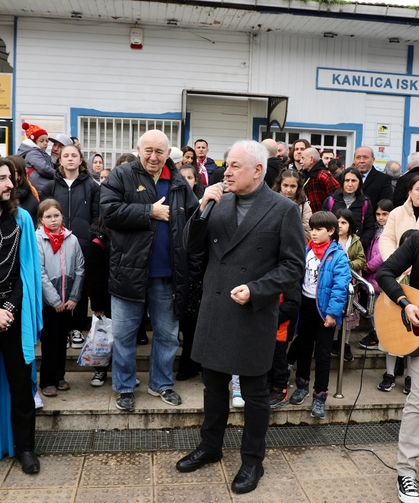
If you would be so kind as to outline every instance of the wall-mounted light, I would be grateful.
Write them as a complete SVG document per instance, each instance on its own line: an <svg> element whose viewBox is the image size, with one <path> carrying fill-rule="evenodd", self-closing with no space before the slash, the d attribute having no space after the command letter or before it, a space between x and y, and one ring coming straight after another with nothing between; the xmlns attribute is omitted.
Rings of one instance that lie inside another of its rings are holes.
<svg viewBox="0 0 419 503"><path fill-rule="evenodd" d="M143 29L138 27L132 27L130 31L130 48L132 49L141 50L143 47L144 36Z"/></svg>
<svg viewBox="0 0 419 503"><path fill-rule="evenodd" d="M389 43L400 43L400 39L397 37L390 37L388 40Z"/></svg>
<svg viewBox="0 0 419 503"><path fill-rule="evenodd" d="M335 38L339 35L337 33L333 32L324 32L323 35L324 38Z"/></svg>
<svg viewBox="0 0 419 503"><path fill-rule="evenodd" d="M178 26L179 21L176 19L168 19L166 23L167 25L172 26Z"/></svg>
<svg viewBox="0 0 419 503"><path fill-rule="evenodd" d="M81 13L83 12L73 11L71 13L71 18L74 19L82 19L83 14Z"/></svg>

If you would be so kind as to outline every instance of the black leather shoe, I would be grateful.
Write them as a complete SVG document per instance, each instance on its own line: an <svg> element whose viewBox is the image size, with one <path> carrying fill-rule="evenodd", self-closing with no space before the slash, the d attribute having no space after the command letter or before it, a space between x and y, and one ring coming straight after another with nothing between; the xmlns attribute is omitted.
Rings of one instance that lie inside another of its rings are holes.
<svg viewBox="0 0 419 503"><path fill-rule="evenodd" d="M198 448L193 451L181 459L176 463L176 469L180 472L186 473L187 472L192 472L208 464L217 462L221 460L222 454L218 454L209 453L202 448Z"/></svg>
<svg viewBox="0 0 419 503"><path fill-rule="evenodd" d="M40 469L40 463L34 451L22 451L16 453L16 458L21 464L23 472L27 474L35 474L39 473Z"/></svg>
<svg viewBox="0 0 419 503"><path fill-rule="evenodd" d="M251 465L246 465L242 464L232 483L231 487L233 492L237 494L242 494L250 492L254 490L258 485L259 480L264 475L264 470L262 464Z"/></svg>

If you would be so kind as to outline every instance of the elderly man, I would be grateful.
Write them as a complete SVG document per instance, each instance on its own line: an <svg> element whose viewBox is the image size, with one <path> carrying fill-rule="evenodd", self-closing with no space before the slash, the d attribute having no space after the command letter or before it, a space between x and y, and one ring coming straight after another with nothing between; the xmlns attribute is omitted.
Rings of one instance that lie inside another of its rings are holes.
<svg viewBox="0 0 419 503"><path fill-rule="evenodd" d="M378 202L383 199L393 199L393 190L391 184L391 178L387 175L377 170L374 166L374 161L375 159L373 149L367 146L362 146L355 151L354 162L354 167L360 171L363 179L363 192L371 201L374 212L375 212Z"/></svg>
<svg viewBox="0 0 419 503"><path fill-rule="evenodd" d="M261 142L267 150L268 154L267 169L265 177L265 181L268 186L272 188L276 179L283 168L285 164L277 156L278 148L277 144L273 139L267 138Z"/></svg>
<svg viewBox="0 0 419 503"><path fill-rule="evenodd" d="M298 207L288 199L270 190L264 182L267 162L266 148L254 141L241 141L234 144L229 152L224 179L228 194L223 194L222 184L216 184L206 189L199 209L189 221L185 230L185 242L189 252L208 252L208 264L204 279L203 293L192 353L192 358L202 364L204 385L204 420L201 430L201 443L197 448L177 463L176 468L181 472L190 472L221 459L223 438L229 415L229 384L232 374L239 375L242 394L245 402L244 411L245 423L241 448L242 466L231 484L234 493L246 493L256 488L263 473L262 463L265 453L265 439L269 418L267 374L272 365L277 330L279 294L299 288L304 266L304 238ZM209 217L202 213L210 201L217 201Z"/></svg>
<svg viewBox="0 0 419 503"><path fill-rule="evenodd" d="M400 206L405 202L408 196L408 188L409 182L414 176L419 175L419 152L415 152L408 155L407 166L408 171L398 179L394 192L393 201L395 207Z"/></svg>
<svg viewBox="0 0 419 503"><path fill-rule="evenodd" d="M199 204L192 191L169 157L170 150L167 136L159 130L149 130L138 141L139 159L113 169L106 184L101 187L101 206L105 224L111 229L110 288L114 338L112 371L113 388L119 395L116 405L120 410L133 411L135 407L134 392L136 380L136 340L138 329L144 315L146 297L153 328L153 332L148 393L161 398L165 403L176 406L181 404L181 398L173 389L173 366L178 346L178 319L182 314L187 294L188 258L182 247L182 232L188 218Z"/></svg>
<svg viewBox="0 0 419 503"><path fill-rule="evenodd" d="M305 173L306 181L304 185L304 189L309 200L312 211L314 213L321 210L323 203L327 197L335 191L339 187L339 183L325 167L322 161L321 161L319 152L313 147L309 147L302 152L301 156L300 163Z"/></svg>

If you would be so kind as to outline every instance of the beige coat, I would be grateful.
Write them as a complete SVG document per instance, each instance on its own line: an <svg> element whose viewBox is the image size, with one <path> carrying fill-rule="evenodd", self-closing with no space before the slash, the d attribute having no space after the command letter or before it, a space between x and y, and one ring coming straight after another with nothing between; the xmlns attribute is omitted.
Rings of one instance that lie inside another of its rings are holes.
<svg viewBox="0 0 419 503"><path fill-rule="evenodd" d="M310 232L309 222L311 215L312 217L312 212L309 201L308 200L306 201L300 205L301 217L304 231L305 243L307 244L311 237Z"/></svg>
<svg viewBox="0 0 419 503"><path fill-rule="evenodd" d="M399 247L400 238L404 232L410 229L415 229L419 230L419 223L415 218L412 203L409 197L403 205L396 208L390 212L389 217L379 241L379 246L380 252L384 261L388 259L391 254Z"/></svg>

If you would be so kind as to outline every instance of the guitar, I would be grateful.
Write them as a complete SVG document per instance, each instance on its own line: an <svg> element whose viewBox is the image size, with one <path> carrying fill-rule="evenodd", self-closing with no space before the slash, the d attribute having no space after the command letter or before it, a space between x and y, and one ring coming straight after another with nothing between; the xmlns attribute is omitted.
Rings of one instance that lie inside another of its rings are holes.
<svg viewBox="0 0 419 503"><path fill-rule="evenodd" d="M395 356L406 356L412 353L419 348L419 336L416 336L413 331L408 331L401 318L401 307L394 303L383 291L379 296L376 302L374 312L375 327L379 340L385 351ZM406 285L401 285L406 296L412 304L419 305L419 290Z"/></svg>

